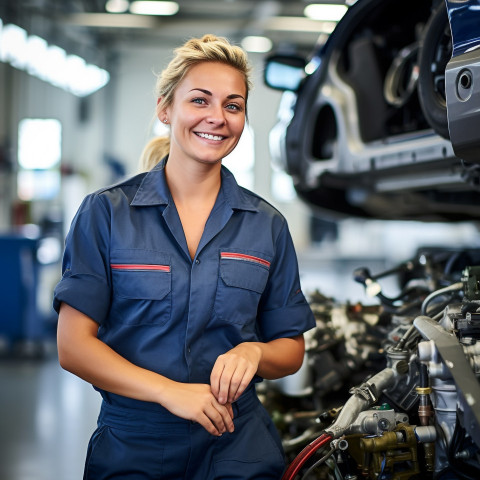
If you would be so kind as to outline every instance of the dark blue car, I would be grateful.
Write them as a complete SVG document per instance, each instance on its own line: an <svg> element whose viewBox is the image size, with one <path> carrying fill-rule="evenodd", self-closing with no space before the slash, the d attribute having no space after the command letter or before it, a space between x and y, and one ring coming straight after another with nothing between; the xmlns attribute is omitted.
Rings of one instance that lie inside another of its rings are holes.
<svg viewBox="0 0 480 480"><path fill-rule="evenodd" d="M297 193L307 204L339 214L370 218L436 221L460 221L480 218L480 33L480 0L358 0L348 10L326 42L316 47L308 59L284 54L280 51L266 60L265 81L271 87L284 90L277 125L272 129L270 141L274 160L292 176Z"/></svg>

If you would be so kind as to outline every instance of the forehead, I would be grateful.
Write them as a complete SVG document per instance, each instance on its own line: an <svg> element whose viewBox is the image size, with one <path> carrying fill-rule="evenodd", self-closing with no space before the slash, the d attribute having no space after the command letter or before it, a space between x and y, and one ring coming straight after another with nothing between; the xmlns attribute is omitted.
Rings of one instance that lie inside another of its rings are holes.
<svg viewBox="0 0 480 480"><path fill-rule="evenodd" d="M191 67L178 86L178 89L185 93L193 89L199 88L210 91L215 94L224 95L238 94L246 98L246 85L244 75L237 69L229 65L218 62L202 62Z"/></svg>

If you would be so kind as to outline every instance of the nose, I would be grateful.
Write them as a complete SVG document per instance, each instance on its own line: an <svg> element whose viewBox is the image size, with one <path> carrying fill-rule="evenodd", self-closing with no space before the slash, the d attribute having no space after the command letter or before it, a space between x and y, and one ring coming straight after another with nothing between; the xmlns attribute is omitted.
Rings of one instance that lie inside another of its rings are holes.
<svg viewBox="0 0 480 480"><path fill-rule="evenodd" d="M224 107L220 105L216 106L212 105L211 108L208 113L207 122L213 125L223 125L225 122L225 113L223 108Z"/></svg>

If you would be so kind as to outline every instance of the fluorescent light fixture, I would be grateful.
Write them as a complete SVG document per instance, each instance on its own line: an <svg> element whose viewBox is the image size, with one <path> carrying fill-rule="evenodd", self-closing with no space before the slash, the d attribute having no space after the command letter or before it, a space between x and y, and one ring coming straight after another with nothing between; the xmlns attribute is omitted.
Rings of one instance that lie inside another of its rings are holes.
<svg viewBox="0 0 480 480"><path fill-rule="evenodd" d="M47 55L48 50L48 46L47 42L43 39L37 36L30 36L28 39L27 54L26 69L29 74L36 76L43 79L47 78L48 74L44 60Z"/></svg>
<svg viewBox="0 0 480 480"><path fill-rule="evenodd" d="M64 49L54 45L48 45L45 40L37 36L29 36L25 30L13 24L3 25L0 18L0 61L10 64L14 67L20 69L49 83L72 93L77 96L86 96L98 90L108 83L110 73L94 65L87 64L84 59L74 55L68 55Z"/></svg>
<svg viewBox="0 0 480 480"><path fill-rule="evenodd" d="M178 12L179 8L178 3L171 1L155 1L133 1L130 6L130 12L134 14L145 15L156 15L167 16L174 15Z"/></svg>
<svg viewBox="0 0 480 480"><path fill-rule="evenodd" d="M25 64L27 33L24 29L12 24L4 25L1 32L0 51L0 60L2 61L11 63L15 68L23 68Z"/></svg>
<svg viewBox="0 0 480 480"><path fill-rule="evenodd" d="M43 59L45 66L44 75L42 79L50 83L55 86L60 87L67 84L66 80L67 80L68 71L64 69L67 59L67 55L65 50L52 44L47 50L46 54Z"/></svg>
<svg viewBox="0 0 480 480"><path fill-rule="evenodd" d="M264 53L269 52L272 48L272 42L269 38L261 36L246 36L241 42L241 46L248 52Z"/></svg>
<svg viewBox="0 0 480 480"><path fill-rule="evenodd" d="M311 4L306 6L304 10L304 14L305 16L314 20L329 21L337 22L341 19L348 9L347 5L339 4Z"/></svg>
<svg viewBox="0 0 480 480"><path fill-rule="evenodd" d="M71 25L76 25L85 27L106 28L142 28L149 29L158 27L157 18L152 16L140 15L135 15L128 13L118 13L114 14L108 13L73 13L64 17L64 22Z"/></svg>
<svg viewBox="0 0 480 480"><path fill-rule="evenodd" d="M105 10L110 13L123 13L127 11L128 11L129 5L129 1L127 0L108 0L105 5Z"/></svg>
<svg viewBox="0 0 480 480"><path fill-rule="evenodd" d="M329 34L336 28L336 22L329 22L313 20L305 17L282 16L270 17L265 21L264 26L265 30L270 31L287 31L309 32L318 34L322 33Z"/></svg>

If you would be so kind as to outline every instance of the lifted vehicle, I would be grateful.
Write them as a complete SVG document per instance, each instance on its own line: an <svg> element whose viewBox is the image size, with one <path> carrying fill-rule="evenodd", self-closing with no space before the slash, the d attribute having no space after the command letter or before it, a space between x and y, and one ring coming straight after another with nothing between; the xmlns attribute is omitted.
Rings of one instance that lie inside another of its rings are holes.
<svg viewBox="0 0 480 480"><path fill-rule="evenodd" d="M480 105L480 4L477 0L359 0L352 5L324 44L316 48L308 59L277 53L266 60L265 81L268 86L285 91L278 114L278 122L271 132L270 141L273 160L292 176L297 194L309 205L335 214L382 219L437 221L461 221L480 218Z"/></svg>

